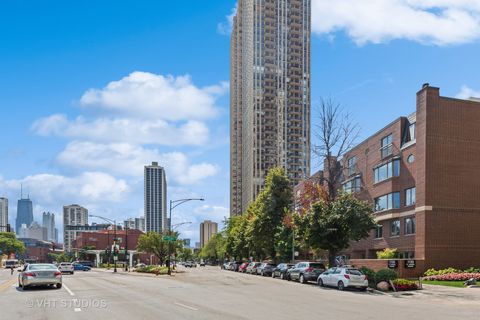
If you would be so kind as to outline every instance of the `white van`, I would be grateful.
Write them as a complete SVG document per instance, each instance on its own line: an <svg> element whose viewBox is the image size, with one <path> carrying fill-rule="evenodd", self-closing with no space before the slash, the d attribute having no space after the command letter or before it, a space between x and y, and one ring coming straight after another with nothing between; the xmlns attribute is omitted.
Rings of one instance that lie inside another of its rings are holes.
<svg viewBox="0 0 480 320"><path fill-rule="evenodd" d="M13 268L18 268L20 265L19 261L16 259L9 259L5 261L5 267L6 269Z"/></svg>

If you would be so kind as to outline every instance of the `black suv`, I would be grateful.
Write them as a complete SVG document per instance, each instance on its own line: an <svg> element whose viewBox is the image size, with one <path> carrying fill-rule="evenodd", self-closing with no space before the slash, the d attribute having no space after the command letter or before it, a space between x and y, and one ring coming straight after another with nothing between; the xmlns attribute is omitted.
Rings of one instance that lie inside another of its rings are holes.
<svg viewBox="0 0 480 320"><path fill-rule="evenodd" d="M290 268L294 267L294 264L284 263L280 263L277 267L273 269L272 274L272 276L273 278L278 277L281 279L286 279L286 276L287 270L292 269Z"/></svg>
<svg viewBox="0 0 480 320"><path fill-rule="evenodd" d="M318 276L323 273L326 269L324 264L319 262L298 262L293 268L288 271L287 276L287 280L297 280L301 283L306 283L309 281L317 281Z"/></svg>

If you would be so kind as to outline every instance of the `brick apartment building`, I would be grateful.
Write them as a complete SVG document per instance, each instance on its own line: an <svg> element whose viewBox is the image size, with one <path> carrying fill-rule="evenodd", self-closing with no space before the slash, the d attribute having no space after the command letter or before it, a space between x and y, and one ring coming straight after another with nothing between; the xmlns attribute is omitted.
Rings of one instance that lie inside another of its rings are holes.
<svg viewBox="0 0 480 320"><path fill-rule="evenodd" d="M78 235L76 239L73 243L73 248L81 249L87 246L93 247L97 250L104 250L111 247L113 245L113 241L115 237L118 239L117 243L122 251L126 246L128 242L128 250L135 250L137 246L140 235L144 234L142 231L134 229L132 230L116 230L116 231L108 229L109 230L102 230L95 232L83 232ZM128 237L126 236L128 231Z"/></svg>
<svg viewBox="0 0 480 320"><path fill-rule="evenodd" d="M440 96L440 89L425 84L417 94L416 112L408 116L398 118L348 152L341 161L343 173L342 189L352 192L359 198L372 202L379 227L372 231L369 238L352 244L346 253L352 263L378 268L386 266L386 261L370 261L364 259L376 259L376 252L388 248L397 248L399 258L415 260L415 265L408 275L420 275L425 269L450 267L463 268L480 265L480 233L478 229L480 217L480 101L462 100ZM398 268L404 269L404 265L400 263Z"/></svg>

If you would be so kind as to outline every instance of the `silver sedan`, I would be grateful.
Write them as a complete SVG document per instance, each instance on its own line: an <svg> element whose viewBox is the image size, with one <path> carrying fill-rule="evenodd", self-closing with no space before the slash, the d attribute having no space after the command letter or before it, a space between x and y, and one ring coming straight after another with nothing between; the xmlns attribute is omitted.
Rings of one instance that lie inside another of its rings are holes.
<svg viewBox="0 0 480 320"><path fill-rule="evenodd" d="M18 277L18 286L24 290L32 286L54 285L59 290L62 286L62 274L55 265L51 264L27 264L20 273Z"/></svg>

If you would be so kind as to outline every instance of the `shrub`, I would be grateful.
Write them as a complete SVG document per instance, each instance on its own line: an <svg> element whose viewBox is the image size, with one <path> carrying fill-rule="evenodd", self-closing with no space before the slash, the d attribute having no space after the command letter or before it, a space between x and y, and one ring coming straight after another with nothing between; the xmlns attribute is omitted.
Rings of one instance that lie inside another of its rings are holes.
<svg viewBox="0 0 480 320"><path fill-rule="evenodd" d="M362 267L361 266L360 271L367 276L369 284L369 288L370 287L374 288L376 284L375 281L375 275L376 275L375 271L366 267Z"/></svg>
<svg viewBox="0 0 480 320"><path fill-rule="evenodd" d="M480 281L480 273L449 273L447 274L441 274L424 277L423 280L432 281L466 281L473 278L477 280L478 281Z"/></svg>
<svg viewBox="0 0 480 320"><path fill-rule="evenodd" d="M395 271L388 269L382 269L378 271L375 276L375 280L376 284L383 281L390 282L388 281L393 280L397 279L397 275Z"/></svg>
<svg viewBox="0 0 480 320"><path fill-rule="evenodd" d="M412 281L405 279L396 279L392 281L394 286L397 291L402 291L417 290L418 288L417 284L413 281Z"/></svg>
<svg viewBox="0 0 480 320"><path fill-rule="evenodd" d="M396 257L397 253L397 249L395 248L386 248L382 251L377 252L377 258L380 259L392 259Z"/></svg>
<svg viewBox="0 0 480 320"><path fill-rule="evenodd" d="M444 269L436 270L432 268L433 269L429 269L423 274L426 276L431 276L448 274L453 273L459 273L463 272L452 267Z"/></svg>
<svg viewBox="0 0 480 320"><path fill-rule="evenodd" d="M480 268L477 268L471 267L469 268L464 270L463 272L466 273L480 273Z"/></svg>
<svg viewBox="0 0 480 320"><path fill-rule="evenodd" d="M164 266L147 266L142 268L138 268L134 271L141 273L151 273L159 275L164 275L168 273L168 267Z"/></svg>

